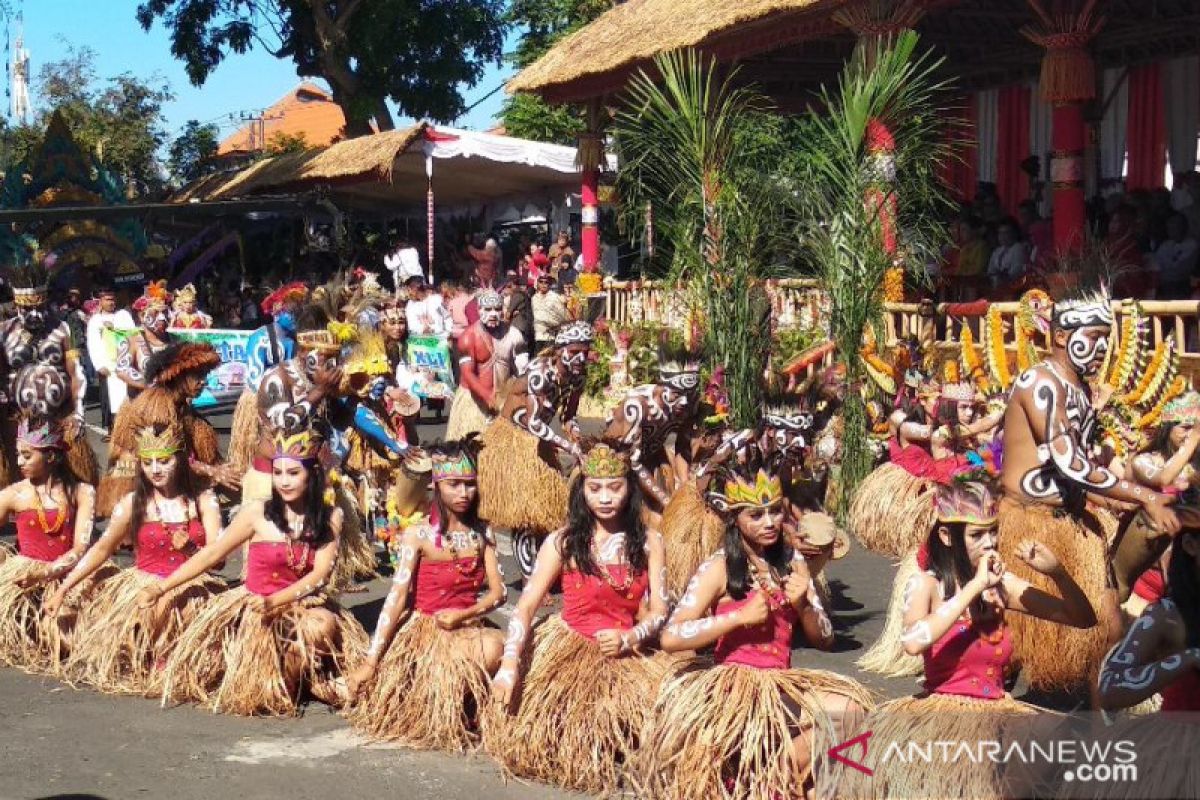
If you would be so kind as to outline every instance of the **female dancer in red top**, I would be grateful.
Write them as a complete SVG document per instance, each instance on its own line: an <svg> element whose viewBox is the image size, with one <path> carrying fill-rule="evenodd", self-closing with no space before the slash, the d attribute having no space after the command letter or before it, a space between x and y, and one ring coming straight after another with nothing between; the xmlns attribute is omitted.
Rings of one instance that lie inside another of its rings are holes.
<svg viewBox="0 0 1200 800"><path fill-rule="evenodd" d="M493 702L483 716L483 744L507 772L598 795L614 792L636 751L639 735L659 687L675 661L664 654L647 655L642 649L656 637L667 612L664 551L661 534L643 528L640 489L631 474L627 457L599 443L588 451L570 491L568 527L549 535L539 550L534 570L511 619L500 668L492 682ZM526 647L535 612L550 589L561 578L564 610L536 628L528 661Z"/></svg>
<svg viewBox="0 0 1200 800"><path fill-rule="evenodd" d="M354 618L321 593L333 572L343 514L326 495L325 472L318 460L323 440L310 429L291 434L280 432L273 438L272 493L267 501L248 504L229 525L224 534L192 556L169 577L142 590L142 606L158 606L160 615L174 590L213 568L243 545L248 545L245 584L212 598L178 640L166 667L164 700L195 700L214 710L239 715L296 715L303 688L307 688L317 699L338 707L345 701L344 683L340 678L344 665L361 657L366 647L366 634Z"/></svg>
<svg viewBox="0 0 1200 800"><path fill-rule="evenodd" d="M385 601L366 659L347 677L351 696L359 699L348 715L353 726L373 738L400 741L408 746L463 751L478 741L477 715L487 698L489 677L499 666L504 640L501 631L481 625L483 616L505 602L506 591L490 531L478 518L478 494L474 449L466 442L452 442L431 448L437 524L422 522L403 533L392 588Z"/></svg>
<svg viewBox="0 0 1200 800"><path fill-rule="evenodd" d="M136 563L103 583L81 612L76 643L67 668L67 676L107 692L157 694L161 689L162 668L176 640L209 597L225 588L224 580L205 573L174 590L159 605L164 614L157 616L154 608L139 608L139 595L144 588L170 575L207 542L216 538L221 528L221 511L212 490L199 491L189 465L182 427L162 424L143 428L136 437L139 472L137 488L116 504L108 528L46 605L51 614L71 588L89 577L131 539Z"/></svg>
<svg viewBox="0 0 1200 800"><path fill-rule="evenodd" d="M903 645L907 653L921 656L924 663L924 694L888 702L867 718L860 730L874 732L866 765L874 774L838 767L830 777L839 797L884 797L890 787L904 787L905 796L995 798L1010 796L1002 783L1002 764L949 759L944 763L880 758L893 743L944 741L1006 741L1005 728L1015 715L1032 714L1035 709L1005 694L1005 680L1014 646L1004 617L1009 610L1084 629L1097 623L1088 599L1051 551L1040 543L1025 539L1018 548L1019 556L1029 567L1053 581L1062 597L1039 590L1006 570L998 552L998 505L987 484L957 482L937 488L936 522L928 537L929 571L914 574L905 588Z"/></svg>
<svg viewBox="0 0 1200 800"><path fill-rule="evenodd" d="M780 798L802 796L814 757L853 732L865 709L872 705L868 692L853 680L828 672L790 668L792 630L799 624L809 642L825 650L833 643L833 631L804 560L783 535L783 493L779 476L767 470L755 447L746 464L725 468L708 499L725 516L724 548L703 562L690 582L661 639L666 651L691 651L713 646L714 667L688 672L663 685L644 742L639 774L649 796L667 798Z"/></svg>
<svg viewBox="0 0 1200 800"><path fill-rule="evenodd" d="M42 614L42 601L54 594L58 580L72 569L87 550L93 530L94 486L78 483L67 463L62 427L52 423L33 424L22 419L17 433L17 464L23 479L0 490L0 520L16 522L18 553L0 562L0 662L31 671L58 673L63 662L80 600L93 588L91 582L70 596L67 612L56 616Z"/></svg>

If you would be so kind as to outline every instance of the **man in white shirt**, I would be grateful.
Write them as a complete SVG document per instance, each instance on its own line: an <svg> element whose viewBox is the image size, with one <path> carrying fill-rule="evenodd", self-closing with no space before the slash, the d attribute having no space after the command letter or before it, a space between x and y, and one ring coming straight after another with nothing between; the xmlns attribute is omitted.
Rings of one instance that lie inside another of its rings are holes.
<svg viewBox="0 0 1200 800"><path fill-rule="evenodd" d="M385 265L393 275L394 284L397 290L413 277L423 277L423 272L418 251L407 240L401 239L398 243L396 249L384 258Z"/></svg>
<svg viewBox="0 0 1200 800"><path fill-rule="evenodd" d="M1025 243L1020 240L1016 223L1009 218L1000 224L997 231L998 245L991 255L987 271L993 286L997 287L1014 283L1024 276L1029 262L1029 253Z"/></svg>
<svg viewBox="0 0 1200 800"><path fill-rule="evenodd" d="M567 321L568 315L565 301L562 295L552 289L553 279L549 272L541 272L536 282L536 292L531 299L533 315L536 353L553 346L555 335L559 327Z"/></svg>
<svg viewBox="0 0 1200 800"><path fill-rule="evenodd" d="M89 356L96 372L99 386L102 424L106 431L110 432L113 418L127 398L126 384L116 374L116 352L105 344L103 331L107 329L120 329L135 330L137 326L129 312L118 308L114 291L110 289L101 289L97 294L98 308L88 321L86 331L86 343Z"/></svg>
<svg viewBox="0 0 1200 800"><path fill-rule="evenodd" d="M1153 260L1158 273L1158 287L1157 296L1161 299L1186 299L1191 295L1193 278L1197 267L1198 241L1189 234L1187 218L1183 214L1174 213L1166 220L1167 238L1158 247L1153 256Z"/></svg>
<svg viewBox="0 0 1200 800"><path fill-rule="evenodd" d="M433 335L445 337L449 335L451 324L450 316L441 294L433 291L420 276L409 278L405 283L409 299L405 309L410 335L426 336Z"/></svg>

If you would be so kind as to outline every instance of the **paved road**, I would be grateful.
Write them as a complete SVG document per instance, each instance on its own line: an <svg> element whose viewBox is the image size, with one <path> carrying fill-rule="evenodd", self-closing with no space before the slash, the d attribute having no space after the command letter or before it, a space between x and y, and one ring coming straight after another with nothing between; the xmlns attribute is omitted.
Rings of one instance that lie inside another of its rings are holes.
<svg viewBox="0 0 1200 800"><path fill-rule="evenodd" d="M302 718L285 720L228 718L187 707L163 709L154 701L102 695L88 690L75 690L49 679L28 676L11 669L0 669L0 800L12 798L88 797L120 800L137 797L206 800L216 797L316 800L345 797L393 798L397 800L479 800L568 798L574 795L544 786L504 783L493 763L482 755L454 756L366 744L357 740L340 719L321 705L309 706ZM854 676L885 697L903 696L916 686L911 679L891 680L858 672L852 663L880 632L893 572L888 561L857 549L828 568L834 599L831 609L839 635L833 653L798 650L792 656L795 665L828 669ZM387 583L376 579L365 593L346 596L344 601L367 627L373 627ZM441 426L423 425L422 436L430 440L442 432ZM213 418L222 434L227 433L228 415ZM228 572L235 575L238 564L229 564Z"/></svg>

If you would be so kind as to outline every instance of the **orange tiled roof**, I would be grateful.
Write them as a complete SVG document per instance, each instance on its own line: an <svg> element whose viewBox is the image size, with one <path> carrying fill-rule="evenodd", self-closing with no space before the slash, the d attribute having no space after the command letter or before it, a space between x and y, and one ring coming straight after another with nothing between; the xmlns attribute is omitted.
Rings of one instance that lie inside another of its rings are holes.
<svg viewBox="0 0 1200 800"><path fill-rule="evenodd" d="M298 86L266 110L264 126L265 141L269 144L274 136L281 133L290 136L303 134L308 147L322 147L344 139L345 118L341 108L333 102L328 92L313 84L305 82ZM259 149L258 143L251 147L251 130L258 123L249 123L220 142L218 154L222 155Z"/></svg>

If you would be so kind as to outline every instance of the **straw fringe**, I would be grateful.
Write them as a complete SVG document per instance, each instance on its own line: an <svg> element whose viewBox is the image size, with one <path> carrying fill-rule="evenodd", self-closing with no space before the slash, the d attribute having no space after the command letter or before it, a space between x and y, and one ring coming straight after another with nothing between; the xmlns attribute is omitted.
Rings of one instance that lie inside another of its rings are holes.
<svg viewBox="0 0 1200 800"><path fill-rule="evenodd" d="M335 594L352 587L358 578L371 579L377 575L377 562L373 543L366 537L362 522L362 515L348 485L342 485L335 490L335 500L337 507L341 509L343 514L342 530L340 531L338 552L331 580L331 593Z"/></svg>
<svg viewBox="0 0 1200 800"><path fill-rule="evenodd" d="M650 698L656 696L663 682L681 660L663 653L610 659L603 656L596 644L574 632L556 614L535 630L529 661L515 701L515 714L488 702L481 719L484 746L506 775L534 779L590 794L609 795L616 791L638 748L638 738L651 713Z"/></svg>
<svg viewBox="0 0 1200 800"><path fill-rule="evenodd" d="M565 525L568 497L568 485L562 474L541 456L538 438L519 428L506 418L500 417L493 421L482 435L483 449L479 457L478 478L480 501L480 516L496 527L512 530L528 529L544 535Z"/></svg>
<svg viewBox="0 0 1200 800"><path fill-rule="evenodd" d="M933 500L934 483L914 476L896 464L886 463L872 471L856 490L848 512L848 526L865 549L895 559L900 559L917 547L930 531L935 519Z"/></svg>
<svg viewBox="0 0 1200 800"><path fill-rule="evenodd" d="M1030 569L1015 555L1020 542L1027 539L1039 541L1055 553L1066 570L1080 586L1100 619L1100 602L1105 590L1107 565L1105 533L1101 521L1089 512L1082 518L1069 515L1055 516L1054 508L1019 502L1010 498L1003 498L1000 505L999 526L999 549L1008 570L1037 588L1055 595L1059 592L1050 579ZM1031 686L1048 691L1078 689L1088 684L1097 671L1106 649L1106 635L1102 624L1083 630L1039 619L1027 614L1011 614L1006 617L1013 635L1014 657Z"/></svg>
<svg viewBox="0 0 1200 800"><path fill-rule="evenodd" d="M694 478L683 484L672 496L662 514L661 529L666 546L667 581L668 589L675 598L683 594L687 584L702 562L718 548L724 535L725 525L720 516L706 505Z"/></svg>
<svg viewBox="0 0 1200 800"><path fill-rule="evenodd" d="M479 433L485 430L489 422L489 411L481 406L470 392L464 386L459 386L454 395L449 413L446 440L451 441L459 440L471 433Z"/></svg>
<svg viewBox="0 0 1200 800"><path fill-rule="evenodd" d="M231 422L231 429L228 453L228 462L240 471L244 471L249 468L259 448L262 424L258 409L257 393L245 389L238 399Z"/></svg>
<svg viewBox="0 0 1200 800"><path fill-rule="evenodd" d="M919 675L923 672L923 658L905 653L900 640L903 629L903 599L905 587L912 576L920 572L915 551L907 556L899 563L887 609L885 625L879 637L866 653L856 661L856 665L863 670L889 677L909 677Z"/></svg>
<svg viewBox="0 0 1200 800"><path fill-rule="evenodd" d="M1133 800L1137 798L1200 798L1200 760L1193 755L1200 752L1200 728L1194 713L1182 714L1165 712L1125 719L1097 734L1097 739L1110 744L1122 741L1132 742L1136 752L1137 780L1122 780L1063 783L1057 796L1063 798L1096 798L1102 800Z"/></svg>
<svg viewBox="0 0 1200 800"><path fill-rule="evenodd" d="M1018 721L1036 714L1039 710L1007 695L995 701L935 694L894 700L881 706L864 721L862 730L872 732L869 752L875 756L867 765L875 772L871 777L856 769L837 763L825 774L818 777L818 796L850 798L857 800L890 800L894 798L970 798L974 800L998 800L1010 796L1005 789L1003 767L988 760L976 764L968 757L930 763L919 758L882 760L882 756L893 743L903 749L912 744L919 746L929 742L957 741L971 744L987 741L1000 742L1002 747L1014 740L1013 729Z"/></svg>
<svg viewBox="0 0 1200 800"><path fill-rule="evenodd" d="M450 632L440 629L432 617L415 611L395 636L379 666L370 693L346 714L351 726L371 739L397 742L412 748L463 752L473 748L479 741L477 714L489 701L489 677L480 663L465 656L456 646L456 638L482 635L483 629L477 626Z"/></svg>
<svg viewBox="0 0 1200 800"><path fill-rule="evenodd" d="M802 787L794 785L797 773L792 760L792 739L810 725L814 731L811 749L819 766L824 753L843 738L822 705L821 692L845 696L868 710L875 706L869 692L854 680L827 671L792 669L758 669L735 665L699 666L663 683L650 722L643 735L637 765L640 795L668 800L707 800L718 797L733 800L761 800L802 796Z"/></svg>
<svg viewBox="0 0 1200 800"><path fill-rule="evenodd" d="M34 673L60 675L69 652L71 637L81 606L85 606L97 585L117 572L115 565L107 564L71 591L56 619L42 613L42 601L59 587L60 581L50 581L23 590L16 583L26 577L44 574L50 565L45 562L14 554L0 562L0 663Z"/></svg>
<svg viewBox="0 0 1200 800"><path fill-rule="evenodd" d="M189 411L182 416L182 422L185 438L188 444L190 455L202 463L211 465L219 463L221 459L220 449L216 431L208 421Z"/></svg>
<svg viewBox="0 0 1200 800"><path fill-rule="evenodd" d="M66 456L67 465L71 472L78 482L94 486L98 483L100 476L100 470L96 454L87 440L84 432L80 431L79 435L69 444Z"/></svg>
<svg viewBox="0 0 1200 800"><path fill-rule="evenodd" d="M64 672L68 680L87 684L103 692L156 696L161 693L162 668L175 643L209 598L225 589L226 583L216 576L203 575L165 595L170 608L165 618L156 626L153 609L139 609L138 596L145 587L159 583L158 577L130 567L103 583L83 610L76 627L77 638Z"/></svg>
<svg viewBox="0 0 1200 800"><path fill-rule="evenodd" d="M179 638L167 664L163 692L163 703L194 701L213 711L242 716L296 716L302 690L341 676L345 665L359 661L367 647L367 634L349 613L330 600L323 606L334 613L339 627L335 653L316 653L298 633L297 624L307 606L291 606L268 625L250 603L254 596L243 586L214 596ZM284 664L289 647L298 647L305 661L305 673L299 685L288 685Z"/></svg>
<svg viewBox="0 0 1200 800"><path fill-rule="evenodd" d="M110 453L110 463L108 471L100 478L96 500L96 518L108 518L121 499L136 489L138 462L135 456L130 452L120 453L114 448Z"/></svg>

